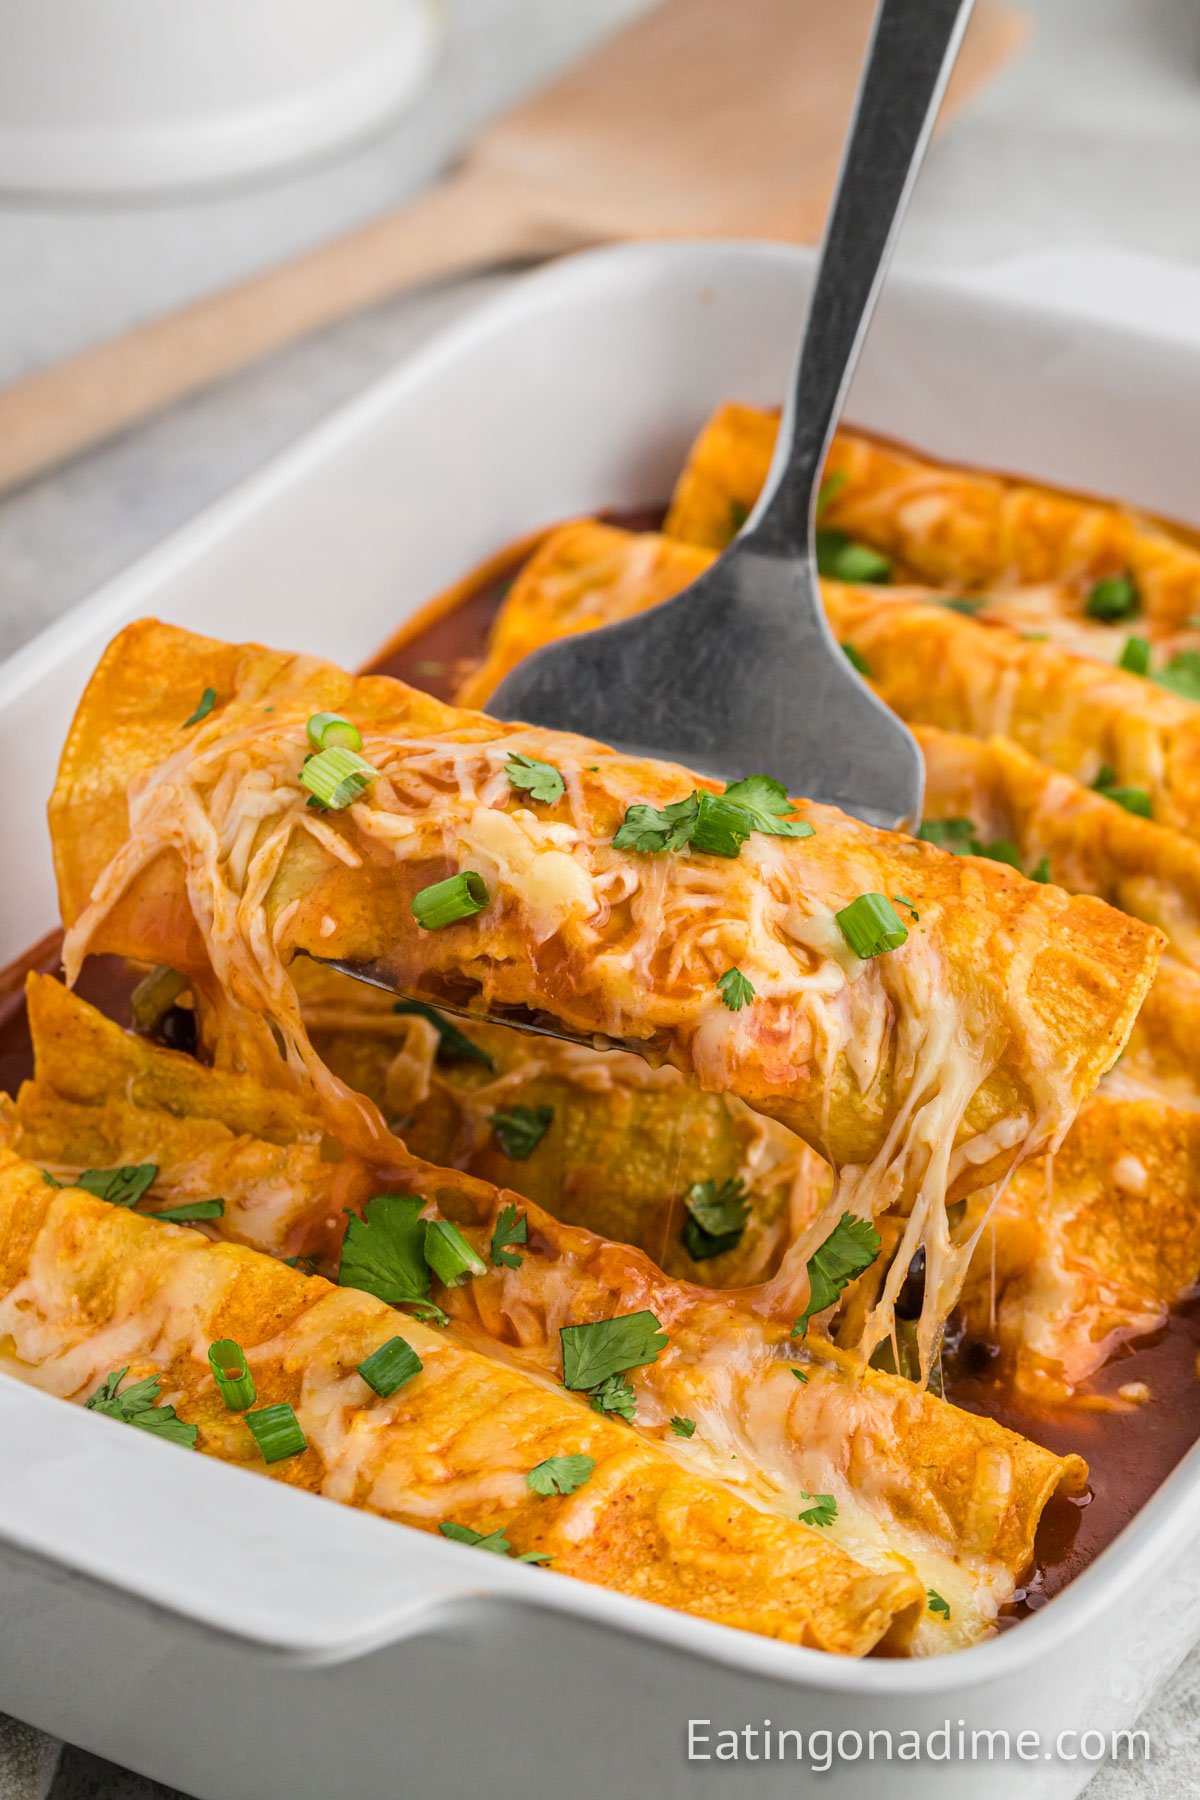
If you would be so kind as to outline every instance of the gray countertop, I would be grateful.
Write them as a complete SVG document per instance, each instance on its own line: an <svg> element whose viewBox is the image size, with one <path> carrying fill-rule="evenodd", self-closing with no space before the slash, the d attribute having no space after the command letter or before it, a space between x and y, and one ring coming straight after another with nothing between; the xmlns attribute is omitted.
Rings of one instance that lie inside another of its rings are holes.
<svg viewBox="0 0 1200 1800"><path fill-rule="evenodd" d="M538 83L597 35L640 10L636 0L451 0L447 43L434 86L415 111L369 143L326 164L254 188L131 205L0 203L0 382L265 266L395 204L428 182L478 121ZM913 264L966 267L1042 248L1117 246L1200 265L1200 13L1193 0L1023 0L1034 27L1029 46L933 145L907 222L899 256ZM231 486L290 440L510 276L491 275L384 305L284 353L0 503L0 655L4 655ZM1200 1791L1200 1653L1188 1662L1147 1718L1154 1758L1147 1766L1102 1768L1088 1790L1089 1800L1169 1800ZM0 1724L0 1800L68 1800L154 1800L163 1790L73 1750L58 1763L44 1739Z"/></svg>

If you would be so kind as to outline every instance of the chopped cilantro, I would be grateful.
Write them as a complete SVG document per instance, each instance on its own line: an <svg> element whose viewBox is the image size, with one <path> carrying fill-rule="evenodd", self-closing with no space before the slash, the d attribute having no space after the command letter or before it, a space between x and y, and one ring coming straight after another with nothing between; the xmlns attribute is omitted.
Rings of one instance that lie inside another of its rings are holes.
<svg viewBox="0 0 1200 1800"><path fill-rule="evenodd" d="M80 1188L98 1198L124 1208L132 1207L149 1189L158 1175L158 1164L144 1163L137 1165L126 1165L108 1169L89 1169L82 1172L70 1185Z"/></svg>
<svg viewBox="0 0 1200 1800"><path fill-rule="evenodd" d="M804 1385L808 1384L809 1377L807 1373L799 1368L793 1367L791 1371L794 1377Z"/></svg>
<svg viewBox="0 0 1200 1800"><path fill-rule="evenodd" d="M943 820L924 820L916 836L921 840L958 853L968 853L967 845L976 841L976 829L972 820L965 817L954 817Z"/></svg>
<svg viewBox="0 0 1200 1800"><path fill-rule="evenodd" d="M705 790L696 790L689 796L660 810L640 802L629 807L613 841L614 847L644 854L657 854L691 848L697 852L735 858L751 832L802 839L813 835L813 828L808 822L785 816L794 810L784 786L767 775L755 774L727 786L723 795L714 795Z"/></svg>
<svg viewBox="0 0 1200 1800"><path fill-rule="evenodd" d="M872 1264L880 1249L881 1237L869 1219L859 1218L848 1211L843 1213L833 1231L808 1260L807 1267L810 1290L808 1303L792 1329L792 1336L803 1335L811 1319L834 1304L846 1286Z"/></svg>
<svg viewBox="0 0 1200 1800"><path fill-rule="evenodd" d="M837 1502L832 1494L813 1494L801 1489L801 1498L815 1503L797 1515L799 1522L813 1527L824 1528L832 1526L836 1521L838 1514Z"/></svg>
<svg viewBox="0 0 1200 1800"><path fill-rule="evenodd" d="M86 1402L86 1408L150 1432L181 1447L194 1448L198 1437L198 1428L179 1419L172 1405L159 1404L158 1397L162 1375L156 1373L120 1391L120 1385L128 1371L128 1364L111 1373Z"/></svg>
<svg viewBox="0 0 1200 1800"><path fill-rule="evenodd" d="M949 1603L934 1590L929 1589L926 1596L929 1612L940 1615L946 1621L950 1620L951 1614Z"/></svg>
<svg viewBox="0 0 1200 1800"><path fill-rule="evenodd" d="M860 676L869 679L871 672L867 660L852 643L844 641L839 645L851 665Z"/></svg>
<svg viewBox="0 0 1200 1800"><path fill-rule="evenodd" d="M987 598L983 596L954 596L938 602L946 609L964 616L973 617L979 613L987 604Z"/></svg>
<svg viewBox="0 0 1200 1800"><path fill-rule="evenodd" d="M728 510L728 530L731 537L736 536L745 524L749 516L749 508L741 499L733 498L729 501Z"/></svg>
<svg viewBox="0 0 1200 1800"><path fill-rule="evenodd" d="M511 1545L500 1529L486 1535L447 1519L439 1524L440 1533L450 1539L495 1554L507 1557L511 1555ZM526 1563L543 1564L553 1560L548 1554L528 1552L518 1556L513 1560Z"/></svg>
<svg viewBox="0 0 1200 1800"><path fill-rule="evenodd" d="M1116 773L1109 765L1103 764L1092 784L1093 790L1105 798L1117 804L1134 815L1148 820L1152 818L1152 800L1147 790L1119 784Z"/></svg>
<svg viewBox="0 0 1200 1800"><path fill-rule="evenodd" d="M521 1266L522 1258L506 1246L527 1242L527 1220L524 1214L519 1213L515 1204L510 1203L502 1207L496 1219L490 1247L491 1262L495 1265L515 1269Z"/></svg>
<svg viewBox="0 0 1200 1800"><path fill-rule="evenodd" d="M412 1195L379 1195L367 1201L361 1218L351 1213L347 1225L337 1279L339 1284L368 1292L392 1306L413 1306L420 1315L445 1323L446 1315L429 1300L430 1272L425 1259L425 1221L421 1218L422 1200Z"/></svg>
<svg viewBox="0 0 1200 1800"><path fill-rule="evenodd" d="M537 1148L553 1121L553 1108L547 1105L531 1106L517 1105L510 1109L489 1114L489 1120L505 1156L512 1160L526 1160Z"/></svg>
<svg viewBox="0 0 1200 1800"><path fill-rule="evenodd" d="M743 1180L734 1178L719 1184L713 1179L694 1182L684 1193L686 1216L682 1231L682 1243L694 1261L707 1260L735 1247L741 1240L750 1211Z"/></svg>
<svg viewBox="0 0 1200 1800"><path fill-rule="evenodd" d="M593 1410L606 1414L610 1413L618 1415L628 1423L633 1424L636 1411L636 1395L626 1375L614 1374L598 1385L590 1395L589 1403Z"/></svg>
<svg viewBox="0 0 1200 1800"><path fill-rule="evenodd" d="M696 1420L686 1416L675 1415L670 1419L669 1424L672 1435L684 1439L691 1439L696 1431Z"/></svg>
<svg viewBox="0 0 1200 1800"><path fill-rule="evenodd" d="M737 1012L755 997L756 991L748 978L737 967L731 967L720 976L716 984L724 1004L729 1010Z"/></svg>
<svg viewBox="0 0 1200 1800"><path fill-rule="evenodd" d="M587 1481L595 1469L595 1460L586 1454L549 1457L536 1465L526 1476L527 1486L533 1491L544 1496L558 1495L567 1496L573 1493Z"/></svg>
<svg viewBox="0 0 1200 1800"><path fill-rule="evenodd" d="M431 1005L417 1000L400 1000L393 1005L393 1012L400 1015L413 1015L423 1017L433 1025L438 1034L436 1062L475 1061L494 1072L495 1062L491 1055L477 1045Z"/></svg>
<svg viewBox="0 0 1200 1800"><path fill-rule="evenodd" d="M560 1328L564 1386L574 1391L588 1391L612 1376L654 1362L669 1341L653 1312L647 1309L588 1323Z"/></svg>
<svg viewBox="0 0 1200 1800"><path fill-rule="evenodd" d="M894 894L890 897L895 904L905 907L910 913L914 922L919 922L920 915L913 901L907 897L899 894Z"/></svg>
<svg viewBox="0 0 1200 1800"><path fill-rule="evenodd" d="M552 805L561 800L565 792L565 782L559 770L551 764L513 752L505 763L505 772L511 785L517 789L527 791L532 799L537 802Z"/></svg>

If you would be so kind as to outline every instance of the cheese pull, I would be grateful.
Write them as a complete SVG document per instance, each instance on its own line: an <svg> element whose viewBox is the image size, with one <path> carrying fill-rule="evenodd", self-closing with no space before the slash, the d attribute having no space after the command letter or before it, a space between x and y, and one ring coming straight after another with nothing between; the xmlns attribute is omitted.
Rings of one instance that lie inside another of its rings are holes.
<svg viewBox="0 0 1200 1800"><path fill-rule="evenodd" d="M1056 1142L1124 1041L1159 958L1159 934L1095 901L1026 882L1005 867L956 857L804 802L773 801L733 847L615 843L631 808L663 809L718 789L683 769L624 756L584 739L493 722L380 677L356 679L314 659L214 642L150 622L130 627L110 646L86 692L67 740L50 813L71 977L87 952L112 951L177 968L218 1006L224 1058L278 1071L281 1041L290 1075L348 1147L400 1153L377 1108L332 1077L310 1044L287 964L298 954L384 967L395 985L429 999L548 1013L573 1032L628 1039L795 1130L839 1171L831 1201L785 1260L784 1282L799 1295L808 1259L844 1212L905 1220L900 1260L926 1247L931 1271L921 1338L928 1354L962 1275L963 1250L952 1243L945 1205ZM312 807L304 776L310 717L343 714L361 735L368 774L338 807ZM848 932L846 912L867 894L902 908L887 947ZM428 893L450 879L469 889L467 909L430 921ZM864 1328L864 1350L888 1332L900 1268ZM527 780L531 761L556 770L563 792L535 798ZM211 710L187 724L198 697L212 690ZM778 834L782 805L793 834Z"/></svg>

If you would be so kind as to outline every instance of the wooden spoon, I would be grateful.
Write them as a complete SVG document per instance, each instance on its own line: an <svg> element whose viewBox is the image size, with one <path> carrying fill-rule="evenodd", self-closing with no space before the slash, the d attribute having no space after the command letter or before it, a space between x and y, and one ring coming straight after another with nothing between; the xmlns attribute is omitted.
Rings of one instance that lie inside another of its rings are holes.
<svg viewBox="0 0 1200 1800"><path fill-rule="evenodd" d="M664 0L549 87L484 129L455 171L414 203L237 286L34 373L0 391L0 491L7 490L304 335L422 282L627 237L762 236L811 241L821 229L874 8L869 0ZM1017 14L985 2L975 14L946 102L959 101L1019 43L1024 28Z"/></svg>

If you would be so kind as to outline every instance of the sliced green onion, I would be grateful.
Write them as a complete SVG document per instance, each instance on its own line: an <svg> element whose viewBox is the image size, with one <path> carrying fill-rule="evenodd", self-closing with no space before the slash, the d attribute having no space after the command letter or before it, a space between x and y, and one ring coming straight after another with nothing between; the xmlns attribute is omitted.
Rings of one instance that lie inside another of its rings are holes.
<svg viewBox="0 0 1200 1800"><path fill-rule="evenodd" d="M1130 636L1125 642L1118 660L1118 667L1127 672L1144 677L1149 674L1151 662L1151 647L1149 641L1139 636Z"/></svg>
<svg viewBox="0 0 1200 1800"><path fill-rule="evenodd" d="M867 959L899 947L906 941L908 932L885 895L873 892L861 895L835 914L836 921L844 938L857 956Z"/></svg>
<svg viewBox="0 0 1200 1800"><path fill-rule="evenodd" d="M1085 604L1085 611L1088 617L1106 623L1116 623L1136 617L1141 609L1140 597L1136 583L1130 572L1121 575L1102 579L1093 586Z"/></svg>
<svg viewBox="0 0 1200 1800"><path fill-rule="evenodd" d="M380 1398L388 1398L419 1373L423 1366L421 1359L406 1341L398 1334L387 1341L357 1366L357 1372Z"/></svg>
<svg viewBox="0 0 1200 1800"><path fill-rule="evenodd" d="M831 473L821 481L816 498L815 517L820 520L846 485L848 480L848 475L843 469Z"/></svg>
<svg viewBox="0 0 1200 1800"><path fill-rule="evenodd" d="M160 1210L146 1216L173 1223L185 1223L222 1217L225 1210L224 1198L212 1198L183 1204Z"/></svg>
<svg viewBox="0 0 1200 1800"><path fill-rule="evenodd" d="M489 893L483 877L474 871L462 871L456 875L422 889L413 897L411 911L419 926L425 929L436 930L465 919L483 910L489 904Z"/></svg>
<svg viewBox="0 0 1200 1800"><path fill-rule="evenodd" d="M1200 700L1200 655L1195 651L1182 651L1172 656L1164 667L1154 678L1157 684L1185 699L1194 702Z"/></svg>
<svg viewBox="0 0 1200 1800"><path fill-rule="evenodd" d="M379 773L372 765L352 750L335 745L309 757L300 770L299 781L322 806L334 810L342 810L358 799Z"/></svg>
<svg viewBox="0 0 1200 1800"><path fill-rule="evenodd" d="M209 1348L208 1359L212 1375L226 1407L233 1411L243 1411L253 1405L257 1396L255 1383L244 1353L240 1346L231 1339L215 1341Z"/></svg>
<svg viewBox="0 0 1200 1800"><path fill-rule="evenodd" d="M299 1454L308 1448L307 1440L291 1405L287 1403L278 1403L245 1415L245 1420L267 1464L272 1464Z"/></svg>
<svg viewBox="0 0 1200 1800"><path fill-rule="evenodd" d="M307 720L306 730L308 741L317 752L332 748L342 748L357 752L362 749L362 736L357 727L340 715L328 712L317 712Z"/></svg>
<svg viewBox="0 0 1200 1800"><path fill-rule="evenodd" d="M427 1222L424 1243L425 1260L439 1280L447 1287L454 1287L486 1273L486 1266L468 1241L452 1222L442 1219Z"/></svg>
<svg viewBox="0 0 1200 1800"><path fill-rule="evenodd" d="M179 997L190 985L187 978L165 965L159 965L140 981L132 992L130 1003L134 1025L139 1032L145 1034L152 1033Z"/></svg>
<svg viewBox="0 0 1200 1800"><path fill-rule="evenodd" d="M891 563L887 557L865 544L852 540L842 531L819 528L815 534L816 559L819 575L856 584L887 584L891 578Z"/></svg>

